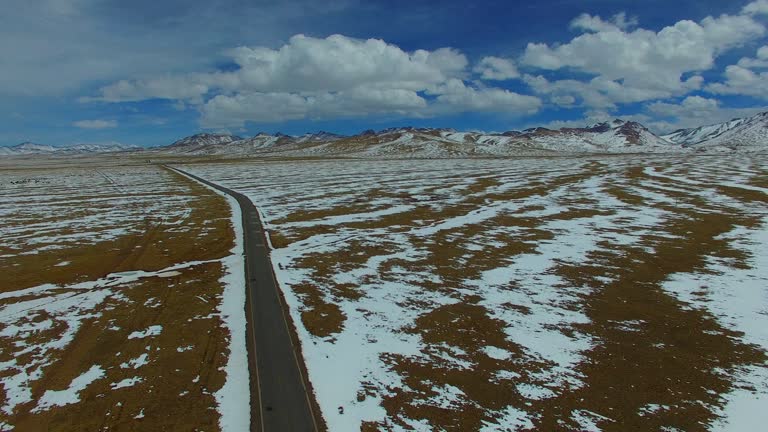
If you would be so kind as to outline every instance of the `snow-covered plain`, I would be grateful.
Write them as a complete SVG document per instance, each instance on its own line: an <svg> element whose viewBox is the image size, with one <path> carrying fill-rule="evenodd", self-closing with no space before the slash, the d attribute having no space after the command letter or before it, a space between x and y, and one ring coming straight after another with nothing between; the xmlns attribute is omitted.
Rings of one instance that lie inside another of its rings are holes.
<svg viewBox="0 0 768 432"><path fill-rule="evenodd" d="M237 204L219 198L216 194L159 166L35 169L0 171L0 231L3 241L0 247L0 262L4 270L0 278L0 430L30 428L23 421L32 417L42 427L44 416L57 415L59 424L75 429L89 428L89 415L105 418L140 428L166 430L165 420L185 427L186 423L211 424L204 419L211 416L223 431L242 431L250 422L248 371L245 347L244 280L240 216ZM187 412L175 419L167 407L183 407ZM235 237L230 249L218 251L212 245L228 246L227 237ZM190 396L180 399L178 388ZM66 426L67 417L76 422Z"/></svg>
<svg viewBox="0 0 768 432"><path fill-rule="evenodd" d="M130 169L113 170L91 169L66 169L15 171L0 171L0 182L4 204L0 208L0 235L3 239L3 254L7 259L19 254L33 254L114 239L122 236L142 234L150 224L177 224L185 219L190 211L184 186L172 181L170 175L154 168L135 167Z"/></svg>
<svg viewBox="0 0 768 432"><path fill-rule="evenodd" d="M630 430L736 430L760 416L751 400L768 396L767 366L768 290L766 175L768 163L744 158L589 157L500 160L251 162L187 166L189 171L247 195L259 209L273 245L272 260L300 337L311 381L330 431L360 430L361 426L390 430Z"/></svg>

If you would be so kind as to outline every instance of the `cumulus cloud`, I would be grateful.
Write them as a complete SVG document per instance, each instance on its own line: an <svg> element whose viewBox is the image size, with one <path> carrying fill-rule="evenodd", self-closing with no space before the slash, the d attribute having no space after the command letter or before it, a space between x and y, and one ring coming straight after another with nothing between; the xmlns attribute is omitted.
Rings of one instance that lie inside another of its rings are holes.
<svg viewBox="0 0 768 432"><path fill-rule="evenodd" d="M474 68L473 71L481 75L480 78L484 80L500 80L498 81L513 79L520 77L520 73L512 60L492 56L483 58Z"/></svg>
<svg viewBox="0 0 768 432"><path fill-rule="evenodd" d="M725 71L724 76L724 82L710 84L707 88L708 91L717 94L751 96L768 100L768 72L755 71L768 68L768 46L764 46L757 50L756 57L752 58L745 57L739 60L738 64L728 66Z"/></svg>
<svg viewBox="0 0 768 432"><path fill-rule="evenodd" d="M764 14L768 14L768 0L758 0L746 5L743 9L743 13L746 14L755 15Z"/></svg>
<svg viewBox="0 0 768 432"><path fill-rule="evenodd" d="M239 68L233 72L201 73L134 81L121 81L101 89L101 98L107 101L132 101L151 98L192 100L201 97L213 88L225 91L279 93L335 92L348 90L364 86L413 90L422 90L431 85L464 75L468 62L463 54L451 48L443 48L432 51L418 50L410 53L378 39L361 40L334 34L326 38L318 38L296 35L278 49L259 47L239 47L228 51L228 55Z"/></svg>
<svg viewBox="0 0 768 432"><path fill-rule="evenodd" d="M677 117L684 114L696 117L704 117L713 111L718 109L720 104L716 99L710 99L699 96L688 96L680 103L673 103L656 102L649 105L648 108L651 112L665 116L672 116Z"/></svg>
<svg viewBox="0 0 768 432"><path fill-rule="evenodd" d="M585 13L574 19L570 25L572 29L583 30L591 32L601 32L608 31L625 30L638 25L638 21L636 17L627 18L626 13L622 12L613 16L610 20L604 21L600 16L593 16Z"/></svg>
<svg viewBox="0 0 768 432"><path fill-rule="evenodd" d="M764 68L768 68L768 46L764 46L757 50L756 58L743 58L738 62L738 66L745 68L753 68L757 69Z"/></svg>
<svg viewBox="0 0 768 432"><path fill-rule="evenodd" d="M629 87L619 82L599 76L588 81L570 80L572 79L551 81L542 76L526 75L522 79L538 94L547 95L552 103L559 106L573 106L579 99L583 105L595 109L615 109L618 104L627 104L665 98L679 93L684 94L691 90L697 89L701 86L703 79L697 75L687 80L679 91L673 92L657 89L639 88Z"/></svg>
<svg viewBox="0 0 768 432"><path fill-rule="evenodd" d="M409 53L396 46L377 39L360 40L339 35L333 35L324 39L297 35L290 39L288 43L277 50L260 47L254 48L242 47L232 50L231 55L240 68L236 74L239 88L255 91L339 91L372 84L383 87L392 87L415 90L451 78L462 76L468 63L464 55L452 48L443 48L433 51L419 50Z"/></svg>
<svg viewBox="0 0 768 432"><path fill-rule="evenodd" d="M459 112L476 111L516 113L532 114L539 110L542 104L541 100L536 97L521 95L504 89L483 87L477 88L466 85L462 80L452 79L444 84L430 90L429 93L437 95L436 102L433 109L439 112Z"/></svg>
<svg viewBox="0 0 768 432"><path fill-rule="evenodd" d="M768 72L756 72L750 69L737 65L731 65L726 68L725 75L725 82L721 83L715 83L708 86L707 90L715 94L734 95L744 95L756 97L768 100Z"/></svg>
<svg viewBox="0 0 768 432"><path fill-rule="evenodd" d="M266 93L256 92L215 96L201 107L201 125L206 128L223 127L239 127L248 121L259 122L273 122L303 119L323 119L341 117L357 117L378 114L424 117L462 112L495 112L521 115L535 113L541 106L541 100L536 97L522 95L498 88L477 88L468 86L460 79L453 79L425 91L434 99L429 101L414 91L403 89L360 88L344 91L307 94L287 93Z"/></svg>
<svg viewBox="0 0 768 432"><path fill-rule="evenodd" d="M210 100L201 107L201 123L203 127L211 128L218 127L239 127L249 121L268 123L289 120L364 116L374 114L407 114L416 115L427 106L427 102L415 92L410 90L398 89L357 88L348 91L333 93L326 92L309 95L282 92L272 93L251 92L232 95L218 95Z"/></svg>
<svg viewBox="0 0 768 432"><path fill-rule="evenodd" d="M684 115L662 117L663 104L674 98L690 108L699 100L684 97L702 89L719 94L737 94L768 98L768 78L761 68L768 68L768 47L761 48L754 57L744 58L726 69L723 83L706 85L701 74L714 68L722 53L753 43L767 33L762 14L768 13L768 0L751 1L736 15L709 16L699 21L682 20L659 30L642 29L636 19L621 13L607 18L583 13L569 24L576 33L561 43L529 43L520 58L486 56L470 66L467 55L453 48L408 51L380 39L357 39L337 34L324 38L296 35L277 45L273 39L259 38L266 46L243 46L223 51L223 57L215 61L234 65L226 70L211 69L212 62L200 62L184 68L162 68L167 74L129 72L120 79L112 79L93 96L80 99L84 102L99 101L114 103L166 99L183 109L192 108L199 112L201 125L211 128L241 128L245 123L381 115L424 117L471 111L525 115L539 111L544 103L565 108L581 107L591 113L589 120L611 116L621 105L645 103L646 111L636 118L667 125L686 122ZM79 3L93 0L49 0L61 16L81 13ZM490 82L520 79L529 86L528 96L494 86ZM718 118L725 109L720 106L703 111L702 118Z"/></svg>
<svg viewBox="0 0 768 432"><path fill-rule="evenodd" d="M118 126L118 122L115 120L105 120L98 119L94 120L83 120L74 122L72 125L78 128L85 129L103 129L114 128Z"/></svg>
<svg viewBox="0 0 768 432"><path fill-rule="evenodd" d="M95 97L83 97L78 100L82 102L100 101L109 102L132 102L150 99L163 99L200 102L209 89L206 83L212 80L206 75L198 75L169 76L143 80L121 80L100 89L101 96Z"/></svg>
<svg viewBox="0 0 768 432"><path fill-rule="evenodd" d="M636 102L683 95L701 87L703 79L695 74L713 68L717 57L732 48L741 46L762 36L766 31L765 26L748 14L708 17L699 22L684 20L655 32L641 28L628 30L635 23L621 14L608 21L589 15L583 15L572 21L572 27L585 32L566 43L557 45L529 43L522 58L524 65L550 71L569 69L596 76L589 81L568 80L563 82L544 83L539 76L534 80L532 87L540 93L553 94L560 99L567 94L581 98L586 106L598 108L610 107L617 103Z"/></svg>
<svg viewBox="0 0 768 432"><path fill-rule="evenodd" d="M208 128L236 127L241 126L247 121L251 120L263 122L269 122L285 120L300 119L306 117L311 100L296 94L282 93L253 93L251 94L239 94L231 96L218 95L206 103L201 109L202 114L201 125Z"/></svg>
<svg viewBox="0 0 768 432"><path fill-rule="evenodd" d="M393 114L413 116L429 116L438 113L472 111L496 111L521 114L536 111L542 104L537 97L525 96L503 89L466 86L463 81L469 76L468 61L464 54L452 48L407 52L397 46L378 39L361 40L339 35L320 38L297 35L277 49L262 47L238 47L227 52L238 68L230 72L198 73L141 80L124 80L101 88L99 97L82 99L112 102L136 101L155 98L179 101L198 106L201 113L201 123L209 128L242 126L246 122L275 122L287 120L361 116L376 114ZM475 71L486 79L505 80L518 75L514 63L503 58L487 57L477 65Z"/></svg>
<svg viewBox="0 0 768 432"><path fill-rule="evenodd" d="M766 109L765 107L742 108L735 108L723 107L721 102L716 99L697 96L690 96L679 102L672 103L664 102L656 102L648 104L645 108L649 115L647 122L651 128L664 132L671 132L678 129L693 128L704 125L722 123L733 119L753 116Z"/></svg>

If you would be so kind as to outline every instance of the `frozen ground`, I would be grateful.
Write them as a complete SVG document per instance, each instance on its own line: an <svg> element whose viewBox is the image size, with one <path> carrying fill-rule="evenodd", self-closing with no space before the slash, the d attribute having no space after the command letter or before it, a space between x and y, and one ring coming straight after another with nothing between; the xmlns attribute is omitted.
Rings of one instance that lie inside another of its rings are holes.
<svg viewBox="0 0 768 432"><path fill-rule="evenodd" d="M2 195L7 205L0 206L0 235L3 239L3 258L10 258L18 254L27 255L115 239L127 235L143 234L147 225L181 223L188 215L189 211L187 191L182 184L171 181L169 175L152 168L139 167L138 169L109 170L97 169L75 169L12 171L0 172L0 182L3 186Z"/></svg>
<svg viewBox="0 0 768 432"><path fill-rule="evenodd" d="M273 262L300 336L310 376L325 419L332 431L373 430L747 430L766 421L757 401L768 399L768 264L766 228L768 221L768 164L744 158L662 158L608 157L504 160L255 162L188 165L189 171L248 195L261 211L273 245Z"/></svg>
<svg viewBox="0 0 768 432"><path fill-rule="evenodd" d="M245 339L242 243L238 234L239 211L212 191L159 167L136 166L125 167L0 170L0 234L3 240L0 250L0 425L0 430L163 430L171 428L240 431L249 424L249 393Z"/></svg>

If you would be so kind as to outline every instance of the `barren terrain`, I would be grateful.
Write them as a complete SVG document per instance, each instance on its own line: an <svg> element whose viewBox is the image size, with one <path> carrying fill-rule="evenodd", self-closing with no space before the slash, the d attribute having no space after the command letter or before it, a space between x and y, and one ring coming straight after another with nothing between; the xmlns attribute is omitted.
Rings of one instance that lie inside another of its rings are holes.
<svg viewBox="0 0 768 432"><path fill-rule="evenodd" d="M247 195L259 208L271 242L273 267L299 335L310 381L329 430L596 430L733 431L757 429L765 420L768 386L768 165L748 158L622 156L504 160L263 160L186 164L185 170ZM0 170L0 235L0 430L117 430L154 429L245 430L249 404L244 332L242 245L237 206L209 188L157 166L84 165L80 168L54 166Z"/></svg>
<svg viewBox="0 0 768 432"><path fill-rule="evenodd" d="M670 431L749 430L764 421L768 392L768 247L768 165L756 158L712 158L586 157L504 160L370 161L284 161L188 165L186 170L248 195L261 210L274 248L272 259L300 336L310 377L330 430L662 430Z"/></svg>
<svg viewBox="0 0 768 432"><path fill-rule="evenodd" d="M157 166L99 166L82 163L83 167L56 167L0 170L0 268L0 412L0 430L246 430L249 422L249 392L245 349L244 300L242 258L232 221L239 214L226 199L195 182Z"/></svg>

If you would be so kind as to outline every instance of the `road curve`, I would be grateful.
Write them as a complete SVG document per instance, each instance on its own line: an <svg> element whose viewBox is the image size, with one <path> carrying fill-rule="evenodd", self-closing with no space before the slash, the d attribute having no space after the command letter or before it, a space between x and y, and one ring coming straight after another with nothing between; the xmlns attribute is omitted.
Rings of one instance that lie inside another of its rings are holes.
<svg viewBox="0 0 768 432"><path fill-rule="evenodd" d="M251 430L258 432L296 432L315 431L319 429L313 411L307 382L300 363L300 353L292 338L286 311L281 299L271 263L264 230L258 213L252 202L244 195L206 180L182 170L165 165L170 169L229 195L236 199L241 209L245 257L247 301L246 314L248 323L249 365L251 380Z"/></svg>

